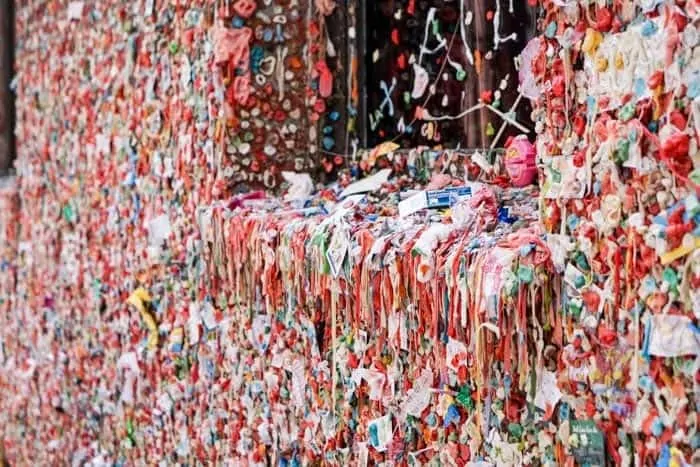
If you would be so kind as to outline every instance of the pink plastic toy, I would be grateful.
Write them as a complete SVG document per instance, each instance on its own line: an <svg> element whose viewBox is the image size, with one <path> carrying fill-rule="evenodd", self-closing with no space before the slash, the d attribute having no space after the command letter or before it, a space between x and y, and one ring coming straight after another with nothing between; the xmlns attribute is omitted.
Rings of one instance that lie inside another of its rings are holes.
<svg viewBox="0 0 700 467"><path fill-rule="evenodd" d="M522 135L515 138L508 144L505 159L505 165L513 186L522 187L529 185L534 181L537 175L536 160L536 150L533 144L529 142L526 136Z"/></svg>

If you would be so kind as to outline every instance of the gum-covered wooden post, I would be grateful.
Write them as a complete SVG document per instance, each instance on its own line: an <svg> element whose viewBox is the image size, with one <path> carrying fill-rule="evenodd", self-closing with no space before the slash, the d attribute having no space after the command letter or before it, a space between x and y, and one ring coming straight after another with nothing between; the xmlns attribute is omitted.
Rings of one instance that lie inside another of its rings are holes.
<svg viewBox="0 0 700 467"><path fill-rule="evenodd" d="M10 88L13 72L13 0L0 0L0 176L7 175L10 171L14 157L14 100Z"/></svg>

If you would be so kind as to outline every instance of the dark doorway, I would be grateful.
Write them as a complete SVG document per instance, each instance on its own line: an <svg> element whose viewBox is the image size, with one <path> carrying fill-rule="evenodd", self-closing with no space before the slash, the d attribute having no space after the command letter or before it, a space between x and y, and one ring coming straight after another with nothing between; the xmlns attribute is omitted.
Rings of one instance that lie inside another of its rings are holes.
<svg viewBox="0 0 700 467"><path fill-rule="evenodd" d="M404 147L414 147L418 145L471 148L489 147L497 137L496 146L502 146L507 137L518 133L517 129L509 127L499 132L503 120L489 108L464 114L466 110L478 105L483 98L505 114L513 108L518 120L528 126L530 110L526 99L518 99L518 75L514 61L535 32L536 10L523 1L503 0L376 0L366 3L366 49L365 58L367 101L367 143L370 147L391 139Z"/></svg>

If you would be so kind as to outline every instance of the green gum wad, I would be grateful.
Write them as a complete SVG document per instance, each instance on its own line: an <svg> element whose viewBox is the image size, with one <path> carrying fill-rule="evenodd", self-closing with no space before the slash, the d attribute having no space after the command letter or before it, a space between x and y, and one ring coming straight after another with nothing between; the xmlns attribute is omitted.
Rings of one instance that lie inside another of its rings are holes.
<svg viewBox="0 0 700 467"><path fill-rule="evenodd" d="M568 309L568 313L575 318L577 318L580 316L582 309L582 304L579 302L575 301L571 301L569 304Z"/></svg>
<svg viewBox="0 0 700 467"><path fill-rule="evenodd" d="M575 262L579 268L585 271L589 271L590 270L590 266L584 253L580 251L576 253L576 255Z"/></svg>
<svg viewBox="0 0 700 467"><path fill-rule="evenodd" d="M614 154L614 159L616 163L621 164L625 162L629 159L630 141L626 139L624 139L619 142Z"/></svg>
<svg viewBox="0 0 700 467"><path fill-rule="evenodd" d="M73 223L74 222L76 217L72 206L69 202L64 207L62 211L63 216L66 221L69 222Z"/></svg>
<svg viewBox="0 0 700 467"><path fill-rule="evenodd" d="M471 391L468 385L464 385L460 390L456 397L457 402L468 410L471 411L474 407L474 403L471 396Z"/></svg>
<svg viewBox="0 0 700 467"><path fill-rule="evenodd" d="M524 283L529 284L533 281L534 277L534 272L532 268L528 266L520 265L518 268L518 277L520 282Z"/></svg>
<svg viewBox="0 0 700 467"><path fill-rule="evenodd" d="M515 297L519 290L519 279L513 274L509 270L504 286L506 291L506 295L510 297Z"/></svg>
<svg viewBox="0 0 700 467"><path fill-rule="evenodd" d="M518 439L521 439L523 434L523 428L520 424L516 423L510 423L508 426L508 430L510 434L514 437Z"/></svg>
<svg viewBox="0 0 700 467"><path fill-rule="evenodd" d="M495 129L491 122L488 122L488 123L486 127L486 136L490 137L495 135Z"/></svg>
<svg viewBox="0 0 700 467"><path fill-rule="evenodd" d="M633 104L632 103L628 103L621 108L619 112L619 119L623 121L624 122L626 122L630 120L634 117L635 113L635 108Z"/></svg>
<svg viewBox="0 0 700 467"><path fill-rule="evenodd" d="M675 289L678 285L678 277L675 271L671 268L666 268L663 272L663 280L668 283L671 287Z"/></svg>

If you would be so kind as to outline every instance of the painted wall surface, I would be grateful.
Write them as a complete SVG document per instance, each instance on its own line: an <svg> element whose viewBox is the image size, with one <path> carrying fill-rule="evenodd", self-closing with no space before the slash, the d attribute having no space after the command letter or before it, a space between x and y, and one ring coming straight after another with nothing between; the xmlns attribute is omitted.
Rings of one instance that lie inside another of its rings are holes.
<svg viewBox="0 0 700 467"><path fill-rule="evenodd" d="M161 308L179 315L198 294L195 269L188 272L186 261L197 241L197 209L240 189L279 187L282 169L314 170L318 161L316 120L329 119L323 100L334 92L324 67L316 64L326 53L324 18L335 10L334 2L278 1L53 1L20 2L16 11L17 173L16 192L22 205L20 218L17 210L3 210L3 230L12 228L18 243L16 262L9 251L3 257L3 361L7 364L2 383L21 382L13 398L4 398L3 422L25 420L4 432L13 458L21 463L49 465L87 455L84 450L101 436L116 455L132 420L117 422L90 402L100 386L111 394L103 403L108 405L129 396L113 351L138 338L128 330L140 326L125 300L145 276L169 274L162 286L171 297L162 299ZM15 380L12 372L29 370L28 379ZM128 454L134 460L143 455L142 447ZM163 248L172 241L179 246Z"/></svg>

